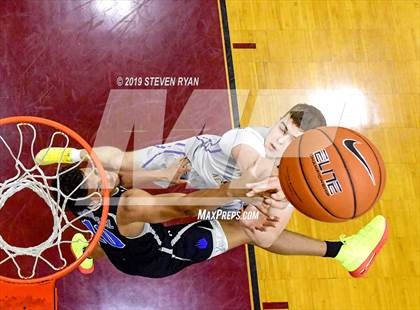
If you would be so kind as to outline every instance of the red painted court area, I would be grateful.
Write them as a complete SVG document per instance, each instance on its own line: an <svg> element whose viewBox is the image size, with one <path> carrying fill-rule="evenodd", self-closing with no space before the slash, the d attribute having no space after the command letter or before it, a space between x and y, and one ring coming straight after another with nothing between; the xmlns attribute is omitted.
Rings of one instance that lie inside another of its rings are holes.
<svg viewBox="0 0 420 310"><path fill-rule="evenodd" d="M220 134L231 128L231 121L218 5L216 1L109 1L15 2L7 1L0 6L0 36L3 42L0 46L0 117L19 115L34 115L52 119L71 127L89 142L93 144L112 89L126 92L137 89L163 89L167 91L164 113L161 117L164 124L162 133L153 135L155 128L140 128L150 134L135 135L130 144L138 146L164 142L171 133L171 139L186 138L198 129L206 133ZM250 305L245 251L242 247L214 259L191 267L173 276L162 279L150 279L123 275L106 260L96 262L95 271L91 276L83 276L76 271L58 282L59 309L249 309ZM0 223L0 231L10 234L45 235L45 225L29 225L28 221L43 221L34 214L30 217L14 218L13 230L5 221ZM170 132L193 93L197 89L225 89L212 103L193 100L194 109L189 108L180 130ZM160 87L145 83L145 77L183 77L191 80ZM126 134L112 128L106 128L110 143L118 143L118 137ZM147 125L148 113L154 112L152 107L135 115L135 119L144 119ZM135 102L117 102L112 97L114 106L130 108ZM120 122L124 122L127 114L122 114ZM0 170L8 169L2 161ZM29 202L24 208L32 208ZM137 83L140 76L143 84Z"/></svg>

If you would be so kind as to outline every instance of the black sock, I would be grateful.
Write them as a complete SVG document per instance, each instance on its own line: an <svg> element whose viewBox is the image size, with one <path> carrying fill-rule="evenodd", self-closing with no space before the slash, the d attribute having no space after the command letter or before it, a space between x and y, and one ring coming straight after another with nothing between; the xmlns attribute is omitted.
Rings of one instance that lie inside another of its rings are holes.
<svg viewBox="0 0 420 310"><path fill-rule="evenodd" d="M340 250L343 243L340 241L331 242L329 241L325 241L327 246L327 249L325 254L324 257L332 257L332 258L336 257Z"/></svg>

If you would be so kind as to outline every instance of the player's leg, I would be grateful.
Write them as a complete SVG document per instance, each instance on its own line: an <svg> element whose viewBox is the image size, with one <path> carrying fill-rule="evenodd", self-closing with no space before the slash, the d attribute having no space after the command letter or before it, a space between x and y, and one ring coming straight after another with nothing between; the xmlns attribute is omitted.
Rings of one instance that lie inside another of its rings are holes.
<svg viewBox="0 0 420 310"><path fill-rule="evenodd" d="M272 246L266 249L271 252L283 255L301 255L327 257L331 257L337 259L352 276L357 277L363 276L368 270L373 260L383 247L388 235L387 220L382 216L377 216L355 234L347 237L343 236L337 241L323 241L310 238L306 236L289 231L284 231L274 243Z"/></svg>
<svg viewBox="0 0 420 310"><path fill-rule="evenodd" d="M122 181L124 186L139 187L154 181L159 187L166 187L173 183L186 183L181 179L184 174L190 170L190 165L186 159L182 160L185 155L185 144L183 140L163 145L153 146L130 152L124 152L112 146L106 146L94 148L95 153L106 170L119 172ZM36 156L36 162L40 165L48 165L58 163L72 164L88 158L86 150L80 150L73 148L47 148L40 151Z"/></svg>
<svg viewBox="0 0 420 310"><path fill-rule="evenodd" d="M353 277L359 277L364 275L368 270L372 262L383 246L387 238L388 232L386 219L382 216L377 216L360 230L355 234L348 237L343 236L337 241L324 241L311 238L300 234L285 230L280 235L273 245L265 250L278 254L285 255L298 255L328 257L336 258ZM251 239L247 236L238 221L221 221L220 223L227 241L229 250L245 243L251 243Z"/></svg>
<svg viewBox="0 0 420 310"><path fill-rule="evenodd" d="M117 171L122 170L132 170L141 169L156 170L166 168L176 160L185 156L186 139L165 144L152 146L130 152L125 152L113 146L107 146L95 147L94 150L105 169ZM41 165L46 165L55 164L59 162L67 164L73 164L85 159L87 155L87 151L83 149L56 147L46 148L38 152L36 156L36 162Z"/></svg>
<svg viewBox="0 0 420 310"><path fill-rule="evenodd" d="M328 244L329 244L331 255L331 257L335 257L341 247L342 243L340 241L336 242L331 242L323 241L315 239L309 237L292 231L284 230L272 246L265 249L274 253L284 255L293 255L316 256L326 256L327 252Z"/></svg>

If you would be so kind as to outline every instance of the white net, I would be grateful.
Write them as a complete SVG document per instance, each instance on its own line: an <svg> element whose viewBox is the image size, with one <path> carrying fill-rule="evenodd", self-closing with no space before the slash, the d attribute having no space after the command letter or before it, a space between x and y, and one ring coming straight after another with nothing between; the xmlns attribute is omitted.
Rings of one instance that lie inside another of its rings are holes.
<svg viewBox="0 0 420 310"><path fill-rule="evenodd" d="M22 279L30 279L36 276L38 264L42 261L55 271L61 270L67 266L67 259L63 256L62 244L71 243L71 241L63 239L63 232L67 229L71 228L80 232L92 235L90 231L79 228L75 224L82 216L71 219L66 215L66 206L68 202L81 203L87 201L93 201L83 216L99 209L102 204L102 196L99 190L83 197L72 198L73 193L79 189L94 171L94 169L88 169L83 180L72 192L67 195L60 189L60 175L66 173L72 169L79 169L82 162L66 167L63 163L63 156L49 174L36 162L34 148L37 137L37 132L34 125L27 123L14 124L20 139L19 145L14 152L5 138L0 132L0 147L2 143L8 154L1 153L2 160L9 155L15 162L14 168L16 172L14 176L4 180L0 180L0 211L5 205L9 198L25 189L29 189L38 195L49 208L53 219L53 223L49 237L38 245L27 247L19 247L8 243L0 233L0 247L6 257L0 261L0 266L11 261L16 268L17 275ZM47 147L47 151L54 146L58 137L64 138L64 142L60 143L59 147L68 148L70 143L68 135L56 130L50 137ZM32 257L34 262L30 272L23 270L18 261L19 256ZM22 160L23 149L28 146L24 141L24 133L29 132L30 150L29 160ZM53 248L59 258L53 261L47 257L46 252ZM91 167L95 167L91 157L87 156L84 160ZM51 186L55 179L57 187Z"/></svg>

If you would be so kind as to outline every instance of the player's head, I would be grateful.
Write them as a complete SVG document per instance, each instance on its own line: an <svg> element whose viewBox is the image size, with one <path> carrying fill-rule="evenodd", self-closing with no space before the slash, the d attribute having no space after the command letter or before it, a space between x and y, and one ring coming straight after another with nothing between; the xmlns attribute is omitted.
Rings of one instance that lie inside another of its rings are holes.
<svg viewBox="0 0 420 310"><path fill-rule="evenodd" d="M95 192L99 192L101 188L101 179L96 169L93 168L65 167L59 177L59 186L56 179L51 186L57 188L59 187L61 192L65 195L70 197L66 204L66 208L76 213L86 208L91 203L90 198L77 202L73 200L86 197ZM107 179L110 189L113 189L118 186L120 181L117 173L109 171L105 171L105 175ZM59 201L63 202L63 196Z"/></svg>
<svg viewBox="0 0 420 310"><path fill-rule="evenodd" d="M298 104L293 107L277 122L272 126L265 140L265 145L266 157L271 158L280 158L287 147L294 139L301 135L306 131L312 129L322 126L326 126L326 120L322 113L316 107L306 104Z"/></svg>

